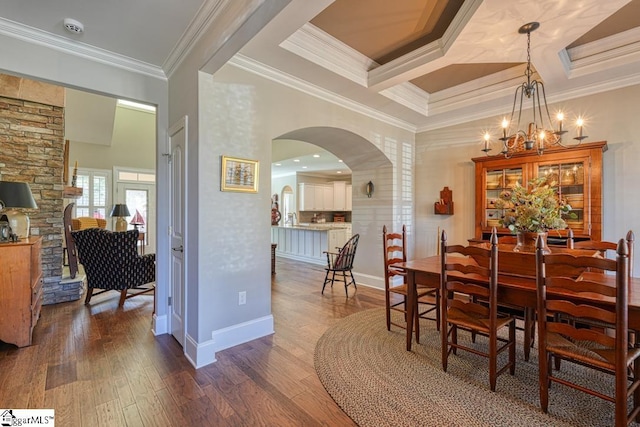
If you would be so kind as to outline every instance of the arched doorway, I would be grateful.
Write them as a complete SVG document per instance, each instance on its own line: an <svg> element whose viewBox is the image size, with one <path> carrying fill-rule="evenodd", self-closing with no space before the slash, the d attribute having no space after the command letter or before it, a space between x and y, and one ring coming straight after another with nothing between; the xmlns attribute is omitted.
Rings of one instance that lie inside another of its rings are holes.
<svg viewBox="0 0 640 427"><path fill-rule="evenodd" d="M287 132L273 139L285 139L303 141L327 150L342 160L352 170L352 232L360 234L360 240L354 270L357 280L371 286L382 287L382 266L374 260L382 259L382 251L380 240L382 226L393 224L402 187L404 183L394 179L396 167L385 153L372 142L359 135L347 130L330 127L307 127ZM378 184L372 197L367 197L365 190L368 181ZM393 152L398 147L389 147Z"/></svg>

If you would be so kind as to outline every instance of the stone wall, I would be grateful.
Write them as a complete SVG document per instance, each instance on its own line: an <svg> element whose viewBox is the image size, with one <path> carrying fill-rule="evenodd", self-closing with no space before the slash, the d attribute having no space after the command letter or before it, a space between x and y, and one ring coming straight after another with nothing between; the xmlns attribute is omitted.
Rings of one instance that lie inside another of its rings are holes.
<svg viewBox="0 0 640 427"><path fill-rule="evenodd" d="M31 235L38 235L42 237L42 262L45 298L43 303L47 304L79 298L77 287L71 291L61 289L63 237L63 167L64 145L64 88L17 77L0 75L0 163L6 165L0 169L1 180L29 183L39 209L26 210L31 220ZM70 299L69 293L75 297Z"/></svg>

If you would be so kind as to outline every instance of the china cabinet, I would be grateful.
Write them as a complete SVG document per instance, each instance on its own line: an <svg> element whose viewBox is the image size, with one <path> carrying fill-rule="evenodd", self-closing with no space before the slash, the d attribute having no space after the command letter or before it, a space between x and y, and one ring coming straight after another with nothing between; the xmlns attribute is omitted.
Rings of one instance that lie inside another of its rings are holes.
<svg viewBox="0 0 640 427"><path fill-rule="evenodd" d="M507 159L501 155L474 158L476 191L475 204L475 239L486 240L490 234L492 227L496 227L499 234L511 234L508 229L500 227L500 219L505 210L495 208L495 202L503 191L507 191L518 184L525 185L529 180L543 176L547 177L547 181L572 208L572 216L564 218L578 240L600 240L602 232L602 156L607 147L606 141L600 142L584 143L574 147L549 149L541 155L534 151L522 151ZM549 235L549 242L562 242L566 238L567 230L550 230Z"/></svg>

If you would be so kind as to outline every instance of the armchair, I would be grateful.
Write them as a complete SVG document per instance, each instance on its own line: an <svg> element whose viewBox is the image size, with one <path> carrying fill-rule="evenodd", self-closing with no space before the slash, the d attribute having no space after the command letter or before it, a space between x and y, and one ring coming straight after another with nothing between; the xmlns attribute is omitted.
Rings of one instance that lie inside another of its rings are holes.
<svg viewBox="0 0 640 427"><path fill-rule="evenodd" d="M83 266L86 274L88 287L85 304L89 304L91 297L112 290L121 291L119 306L123 306L125 299L155 290L155 254L139 255L137 251L138 230L131 230L123 232L113 232L99 228L90 228L85 230L71 231L77 250L80 262ZM138 290L137 292L129 294L130 289ZM98 292L94 292L95 289L102 289Z"/></svg>

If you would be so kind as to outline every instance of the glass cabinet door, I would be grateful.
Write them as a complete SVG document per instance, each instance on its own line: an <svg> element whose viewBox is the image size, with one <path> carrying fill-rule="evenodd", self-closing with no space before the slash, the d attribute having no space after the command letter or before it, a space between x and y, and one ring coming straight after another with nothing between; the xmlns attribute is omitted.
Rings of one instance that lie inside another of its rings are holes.
<svg viewBox="0 0 640 427"><path fill-rule="evenodd" d="M563 216L569 228L576 230L582 230L586 229L588 225L585 219L588 218L588 199L585 201L585 195L588 195L588 190L585 186L585 182L588 181L585 177L585 163L581 161L576 162L540 165L538 171L538 176L546 176L548 184L556 190L561 200L562 200L571 206L571 213Z"/></svg>
<svg viewBox="0 0 640 427"><path fill-rule="evenodd" d="M495 208L495 203L503 191L514 188L518 184L523 186L523 172L522 168L507 168L503 169L486 170L485 196L486 206L484 207L485 213L484 222L486 227L490 228L495 227L500 227L500 221L504 214L504 210L509 208L508 204L503 210Z"/></svg>

